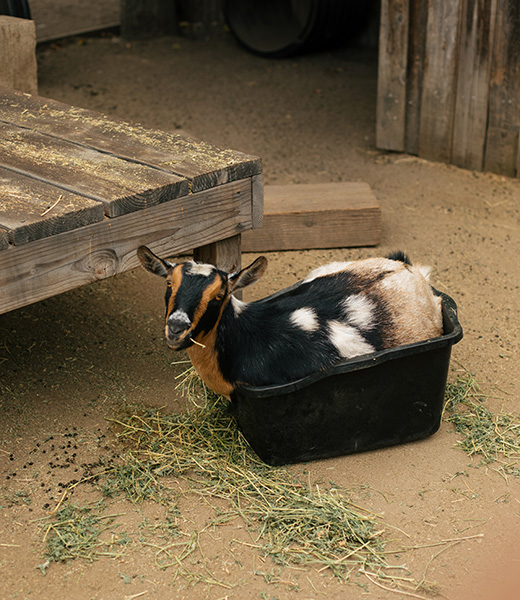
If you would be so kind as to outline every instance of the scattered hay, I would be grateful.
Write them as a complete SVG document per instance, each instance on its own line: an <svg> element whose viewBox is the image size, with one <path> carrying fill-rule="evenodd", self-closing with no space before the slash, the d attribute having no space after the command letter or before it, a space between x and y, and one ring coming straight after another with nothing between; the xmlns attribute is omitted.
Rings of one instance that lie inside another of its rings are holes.
<svg viewBox="0 0 520 600"><path fill-rule="evenodd" d="M115 557L120 556L129 539L124 533L118 536L114 534L113 523L117 515L101 515L102 508L100 504L89 507L79 507L73 504L67 503L57 510L55 514L45 519L41 526L46 530L43 539L46 545L44 556L48 559L40 568L44 573L50 562L60 562L80 558L92 561L102 557ZM109 529L111 533L108 539L103 539L102 534Z"/></svg>
<svg viewBox="0 0 520 600"><path fill-rule="evenodd" d="M155 409L117 422L121 428L117 436L126 446L125 464L112 479L120 480L124 469L134 468L134 475L126 474L125 481L131 481L132 485L118 485L121 490L125 489L134 502L143 499L142 484L133 487L133 481L142 481L142 472L146 472L146 481L160 486L160 476L182 476L192 492L209 499L218 498L225 500L230 508L226 511L220 510L212 523L219 524L240 516L257 538L257 548L281 565L313 563L331 570L336 576L347 577L353 567L382 569L386 566L383 531L377 516L353 504L346 491L333 488L315 490L298 480L288 469L271 467L262 462L249 447L228 411L228 402L210 392L189 372L181 387L198 402L188 412L165 415Z"/></svg>
<svg viewBox="0 0 520 600"><path fill-rule="evenodd" d="M500 463L499 472L504 475L520 476L520 470L515 466L520 456L520 416L503 412L496 414L485 406L485 402L489 397L482 393L476 380L468 373L447 386L446 392L445 421L453 423L456 432L464 435L456 444L471 456L478 455L482 457L481 464Z"/></svg>

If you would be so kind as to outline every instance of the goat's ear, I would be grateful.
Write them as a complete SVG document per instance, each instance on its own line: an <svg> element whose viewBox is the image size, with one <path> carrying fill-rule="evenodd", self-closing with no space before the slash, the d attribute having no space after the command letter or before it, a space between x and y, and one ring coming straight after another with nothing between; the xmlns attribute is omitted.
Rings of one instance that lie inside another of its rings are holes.
<svg viewBox="0 0 520 600"><path fill-rule="evenodd" d="M151 273L162 277L166 277L173 267L174 265L156 256L150 249L145 246L140 246L137 251L137 255L143 267Z"/></svg>
<svg viewBox="0 0 520 600"><path fill-rule="evenodd" d="M232 292L250 285L256 282L265 273L268 262L264 256L259 256L252 264L238 272L231 274L228 279L229 287L229 291Z"/></svg>

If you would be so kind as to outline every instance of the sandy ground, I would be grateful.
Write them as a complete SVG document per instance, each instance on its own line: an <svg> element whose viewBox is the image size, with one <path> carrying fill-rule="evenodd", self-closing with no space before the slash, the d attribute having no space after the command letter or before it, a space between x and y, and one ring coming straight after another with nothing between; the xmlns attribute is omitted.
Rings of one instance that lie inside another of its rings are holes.
<svg viewBox="0 0 520 600"><path fill-rule="evenodd" d="M491 409L518 412L520 383L518 373L520 298L520 182L492 174L476 173L403 155L377 151L374 141L377 59L373 51L347 49L282 61L269 61L244 53L229 37L213 42L168 38L130 44L109 35L78 39L41 47L38 52L40 95L170 131L183 131L210 142L262 157L266 184L344 181L366 181L371 185L383 209L382 244L377 248L321 250L269 254L269 272L246 296L253 299L293 283L315 266L333 260L373 256L401 247L417 262L433 265L433 283L458 301L465 337L453 350L451 380L465 369L477 374ZM138 270L0 316L0 382L2 418L0 424L0 598L37 598L42 600L130 598L250 599L370 598L383 600L407 596L383 590L360 575L342 584L325 571L280 569L248 546L231 545L240 525L215 529L203 539L205 558L215 576L233 586L172 584L172 572L156 568L153 553L135 541L142 522L161 522L166 508L149 503L137 506L118 498L108 509L133 540L119 559L52 564L42 573L45 530L40 521L57 505L66 484L84 473L82 466L122 451L107 420L119 416L131 405L163 406L172 412L180 409L171 362L180 358L168 352L161 340L162 282ZM436 582L440 596L456 600L511 600L518 597L519 574L520 492L518 479L501 477L493 465L482 467L456 447L452 424L443 423L439 432L427 440L395 448L307 464L303 468L312 482L329 481L356 491L357 501L389 523L386 535L416 548L400 557L414 578ZM192 498L179 518L182 525L205 522L209 510ZM79 504L99 501L99 492L88 486L79 486L71 499Z"/></svg>

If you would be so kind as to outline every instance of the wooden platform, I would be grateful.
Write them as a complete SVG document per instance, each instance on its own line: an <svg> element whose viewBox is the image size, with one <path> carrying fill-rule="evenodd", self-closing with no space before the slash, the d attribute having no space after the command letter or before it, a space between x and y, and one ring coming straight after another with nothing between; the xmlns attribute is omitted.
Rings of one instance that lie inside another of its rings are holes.
<svg viewBox="0 0 520 600"><path fill-rule="evenodd" d="M244 251L258 252L300 249L349 247L378 245L381 234L381 208L369 185L362 182L338 182L340 183L279 185L265 187L265 201L264 220L262 228L246 232L242 238L242 247Z"/></svg>
<svg viewBox="0 0 520 600"><path fill-rule="evenodd" d="M222 149L180 135L150 130L88 111L0 87L0 272L0 314L79 286L123 272L138 265L135 250L142 244L165 256L192 252L217 260L224 269L237 268L240 264L240 233L262 224L263 192L260 159L231 150Z"/></svg>

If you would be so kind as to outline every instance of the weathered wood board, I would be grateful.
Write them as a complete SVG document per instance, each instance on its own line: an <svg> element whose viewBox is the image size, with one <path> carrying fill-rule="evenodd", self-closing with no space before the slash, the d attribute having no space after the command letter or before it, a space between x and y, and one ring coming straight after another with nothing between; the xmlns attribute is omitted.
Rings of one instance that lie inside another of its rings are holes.
<svg viewBox="0 0 520 600"><path fill-rule="evenodd" d="M8 232L2 228L0 226L0 250L2 250L7 249L9 245Z"/></svg>
<svg viewBox="0 0 520 600"><path fill-rule="evenodd" d="M365 183L349 182L323 184L306 184L279 186L265 186L264 221L261 228L245 232L242 236L242 249L247 252L257 252L300 249L364 246L377 245L380 241L381 229L381 208L369 185Z"/></svg>
<svg viewBox="0 0 520 600"><path fill-rule="evenodd" d="M0 314L97 280L106 278L139 265L135 249L143 243L162 256L171 256L188 253L193 249L238 235L252 225L250 216L252 188L250 179L246 179L170 201L166 203L121 216L116 219L105 219L101 222L19 246L12 246L1 252L0 269Z"/></svg>
<svg viewBox="0 0 520 600"><path fill-rule="evenodd" d="M60 139L70 141L85 147L93 148L136 163L155 167L190 181L190 191L195 192L228 182L260 174L262 167L259 158L228 149L220 149L208 143L174 133L147 129L139 125L131 124L87 110L70 106L51 100L27 96L4 88L0 92L0 120L53 136L59 135Z"/></svg>
<svg viewBox="0 0 520 600"><path fill-rule="evenodd" d="M144 243L161 255L169 256L194 250L224 268L240 264L240 233L261 224L263 211L263 189L260 159L231 150L225 150L174 134L148 130L86 111L3 88L0 92L0 292L0 314L94 281L114 275L137 265L136 248Z"/></svg>
<svg viewBox="0 0 520 600"><path fill-rule="evenodd" d="M103 220L104 216L104 204L60 189L53 186L18 174L0 167L0 226L8 231L8 239L11 244L18 245L26 243Z"/></svg>
<svg viewBox="0 0 520 600"><path fill-rule="evenodd" d="M443 0L443 2L429 2L429 8L427 25L425 55L425 64L423 73L419 143L419 155L429 159L449 162L451 158L451 152L455 91L455 80L457 65L457 37L453 34L458 30L460 0Z"/></svg>
<svg viewBox="0 0 520 600"><path fill-rule="evenodd" d="M453 135L452 162L459 166L476 170L482 170L487 126L491 56L490 50L493 46L493 28L495 3L488 0L467 0L462 7L457 83Z"/></svg>
<svg viewBox="0 0 520 600"><path fill-rule="evenodd" d="M36 43L35 25L33 21L4 15L0 15L0 85L33 94L37 94L37 66L35 49Z"/></svg>
<svg viewBox="0 0 520 600"><path fill-rule="evenodd" d="M0 142L2 149L0 157L0 165L17 173L29 176L76 194L80 194L103 203L107 216L114 217L160 203L189 193L189 183L187 179L115 156L21 127L0 122Z"/></svg>
<svg viewBox="0 0 520 600"><path fill-rule="evenodd" d="M488 124L484 163L484 169L502 173L510 176L520 176L517 168L519 144L520 118L520 2L516 0L497 0L496 15L496 24L493 47L489 94Z"/></svg>
<svg viewBox="0 0 520 600"><path fill-rule="evenodd" d="M423 80L426 45L426 31L428 12L428 2L409 2L410 13L408 19L410 30L408 44L408 60L405 73L406 97L405 136L404 150L415 155L419 152L420 119L421 111L422 84Z"/></svg>
<svg viewBox="0 0 520 600"><path fill-rule="evenodd" d="M408 0L395 0L391 2L383 2L381 6L381 16L379 50L379 65L377 111L376 134L377 145L391 150L403 151L405 147L406 84L407 55L408 51Z"/></svg>

